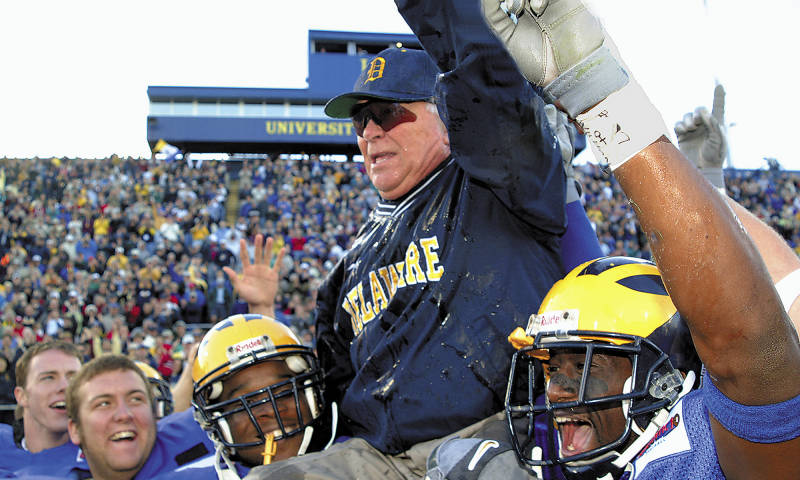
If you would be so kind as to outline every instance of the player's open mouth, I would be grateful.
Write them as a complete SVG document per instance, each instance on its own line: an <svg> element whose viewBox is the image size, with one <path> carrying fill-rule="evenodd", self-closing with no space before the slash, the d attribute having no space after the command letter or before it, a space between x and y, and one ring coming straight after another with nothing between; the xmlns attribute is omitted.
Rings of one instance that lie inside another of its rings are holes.
<svg viewBox="0 0 800 480"><path fill-rule="evenodd" d="M556 421L561 439L561 444L560 455L562 458L579 454L591 449L591 444L594 437L594 427L588 420L574 417L556 417Z"/></svg>
<svg viewBox="0 0 800 480"><path fill-rule="evenodd" d="M65 401L57 401L49 405L49 408L51 408L64 411L66 407Z"/></svg>
<svg viewBox="0 0 800 480"><path fill-rule="evenodd" d="M114 434L110 437L110 440L115 442L126 441L133 441L136 437L135 432L131 431L122 431Z"/></svg>

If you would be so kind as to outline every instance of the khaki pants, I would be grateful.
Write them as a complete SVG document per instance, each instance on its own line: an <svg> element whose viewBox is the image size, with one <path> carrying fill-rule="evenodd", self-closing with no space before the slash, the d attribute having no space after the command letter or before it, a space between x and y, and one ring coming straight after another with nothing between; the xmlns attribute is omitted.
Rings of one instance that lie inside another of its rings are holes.
<svg viewBox="0 0 800 480"><path fill-rule="evenodd" d="M395 455L383 454L361 438L355 438L333 445L326 450L288 459L271 465L256 467L247 475L246 480L265 480L269 479L282 480L417 480L425 476L427 459L433 449L447 438L455 437L468 438L480 433L483 426L490 423L504 420L505 416L504 412L500 412L447 436L413 445L409 450Z"/></svg>

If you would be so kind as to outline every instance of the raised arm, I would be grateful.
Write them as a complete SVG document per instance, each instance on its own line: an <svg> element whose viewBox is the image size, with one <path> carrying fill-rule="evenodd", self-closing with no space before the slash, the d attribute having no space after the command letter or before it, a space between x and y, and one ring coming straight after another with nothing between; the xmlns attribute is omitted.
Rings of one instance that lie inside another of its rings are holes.
<svg viewBox="0 0 800 480"><path fill-rule="evenodd" d="M746 231L726 203L672 144L663 138L640 152L614 172L635 209L643 229L647 234L655 260L676 306L688 319L696 348L720 390L740 404L759 405L783 401L800 394L800 350L790 322L779 301L764 263Z"/></svg>
<svg viewBox="0 0 800 480"><path fill-rule="evenodd" d="M565 176L560 161L561 157L546 115L543 101L539 94L520 73L513 60L482 19L479 4L475 1L449 0L428 1L420 0L395 0L400 12L425 49L443 73L437 86L437 105L448 131L452 155L462 168L473 178L489 186L503 203L536 229L551 235L562 235L565 229Z"/></svg>
<svg viewBox="0 0 800 480"><path fill-rule="evenodd" d="M776 294L765 265L752 241L722 196L718 195L671 143L663 138L637 154L614 173L633 204L642 227L647 233L656 262L675 305L688 321L696 349L711 375L714 385L730 399L744 405L764 405L788 401L800 394L800 347L797 336ZM754 443L733 434L712 417L711 421L721 466L729 478L752 478L765 474L771 478L785 478L790 471L797 475L797 453L800 446L799 438L781 443Z"/></svg>
<svg viewBox="0 0 800 480"><path fill-rule="evenodd" d="M728 150L727 140L724 130L725 92L722 85L716 85L714 92L714 99L711 113L704 107L698 107L692 112L686 113L682 119L676 123L674 128L681 152L692 162L709 182L725 196L725 183L723 166ZM727 198L728 203L747 231L760 253L785 308L788 311L796 331L800 331L800 302L796 302L800 288L800 259L774 230L731 198Z"/></svg>
<svg viewBox="0 0 800 480"><path fill-rule="evenodd" d="M546 94L580 123L600 161L609 165L629 199L650 242L653 255L675 305L688 322L696 348L713 381L705 391L719 463L728 478L800 478L800 463L796 454L800 451L797 423L789 421L800 404L800 346L798 338L772 284L767 268L751 239L727 203L665 136L666 128L657 111L614 54L610 39L606 38L602 49L582 52L584 58L555 72L557 76L553 81L541 80L542 61L562 42L587 35L593 23L557 22L584 8L577 0L522 3L526 11L520 13L534 22L527 29L505 23L498 15L494 28L528 79L544 85ZM769 405L780 411L782 419L776 423L749 413L754 406ZM552 43L532 53L526 40L535 29ZM609 88L610 80L624 78L622 85ZM485 6L497 7L494 0L482 0Z"/></svg>
<svg viewBox="0 0 800 480"><path fill-rule="evenodd" d="M790 401L800 395L800 347L797 336L780 302L761 256L744 228L723 197L717 193L692 164L663 136L628 159L610 144L624 137L626 131L636 138L635 122L653 117L653 108L645 101L630 102L634 97L624 98L624 89L638 88L634 83L621 90L622 103L609 98L585 114L583 124L595 139L595 145L616 169L615 175L635 209L667 288L676 306L689 324L696 349L707 368L713 383L727 398L742 405L757 406ZM776 443L757 443L744 438L757 439L756 429L777 430L775 425L751 426L732 432L746 412L737 413L738 418L724 418L734 405L715 402L721 408L710 408L712 428L720 464L728 478L754 478L765 474L770 478L788 478L799 474L796 454L800 448L800 438ZM604 137L610 145L599 143Z"/></svg>

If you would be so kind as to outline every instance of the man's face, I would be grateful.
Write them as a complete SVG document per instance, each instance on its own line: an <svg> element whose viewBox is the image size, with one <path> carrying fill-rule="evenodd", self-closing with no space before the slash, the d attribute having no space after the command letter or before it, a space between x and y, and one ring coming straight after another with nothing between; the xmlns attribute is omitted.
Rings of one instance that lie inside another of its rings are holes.
<svg viewBox="0 0 800 480"><path fill-rule="evenodd" d="M549 377L547 384L547 400L551 403L577 401L583 368L590 368L586 386L585 398L588 400L622 393L624 384L631 373L631 362L627 357L614 355L598 354L592 355L592 366L584 365L585 353L566 350L551 350L550 362L542 362L546 373ZM582 407L554 411L561 441L560 457L572 456L599 447L617 440L625 430L626 422L620 403L609 403L596 408Z"/></svg>
<svg viewBox="0 0 800 480"><path fill-rule="evenodd" d="M56 435L67 433L67 418L65 400L65 394L68 381L80 368L80 363L77 358L59 350L52 349L43 352L33 357L30 363L25 388L17 387L15 392L18 402L25 410L24 420L26 429L35 429Z"/></svg>
<svg viewBox="0 0 800 480"><path fill-rule="evenodd" d="M78 414L79 424L69 421L69 432L72 442L80 445L86 456L94 478L132 478L143 466L150 454L156 440L156 422L148 394L148 386L135 371L127 370L115 370L99 374L82 385L78 391L79 405Z"/></svg>
<svg viewBox="0 0 800 480"><path fill-rule="evenodd" d="M223 401L255 391L270 385L284 381L294 376L284 361L266 361L241 370L223 382L223 392L220 400ZM239 443L259 441L256 429L246 412L242 411L229 417L228 420L234 442ZM256 407L252 411L264 434L274 433L275 438L282 434L272 404L267 402ZM286 431L298 428L300 424L293 395L288 395L276 401L281 419ZM276 454L272 462L293 457L297 454L303 437L301 433L276 442ZM264 459L263 454L264 446L256 446L247 448L237 448L236 453L243 463L253 466L262 464ZM304 394L299 396L304 421L310 419L310 411ZM261 396L250 398L248 402L252 403L268 397L266 393ZM273 391L273 395L286 390L291 390L291 384L279 390ZM232 408L240 407L242 404L235 404Z"/></svg>
<svg viewBox="0 0 800 480"><path fill-rule="evenodd" d="M397 199L407 193L438 166L450 153L448 134L434 108L430 108L428 102L415 102L401 104L417 116L416 121L399 123L387 132L370 119L362 134L358 139L358 146L364 158L365 167L370 180L384 199L391 200Z"/></svg>

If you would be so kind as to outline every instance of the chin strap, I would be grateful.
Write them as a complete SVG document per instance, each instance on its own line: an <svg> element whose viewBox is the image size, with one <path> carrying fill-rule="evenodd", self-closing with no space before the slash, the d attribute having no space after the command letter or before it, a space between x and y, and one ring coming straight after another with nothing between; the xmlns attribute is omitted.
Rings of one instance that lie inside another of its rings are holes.
<svg viewBox="0 0 800 480"><path fill-rule="evenodd" d="M216 447L215 452L215 457L214 466L218 479L223 480L241 480L234 465L232 463L224 453L223 450L224 446L218 442L214 442ZM228 467L226 469L222 469L222 462Z"/></svg>
<svg viewBox="0 0 800 480"><path fill-rule="evenodd" d="M328 448L335 442L338 425L338 406L336 402L330 402L331 416L331 435L328 441L322 450L326 450Z"/></svg>
<svg viewBox="0 0 800 480"><path fill-rule="evenodd" d="M682 385L682 389L677 398L669 407L659 410L651 420L647 427L630 446L621 453L611 464L620 469L626 468L630 462L641 450L664 424L669 420L669 409L682 398L690 392L696 377L694 371L689 371L686 376Z"/></svg>

